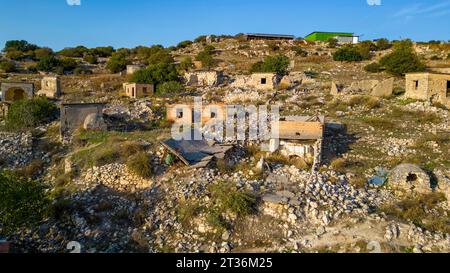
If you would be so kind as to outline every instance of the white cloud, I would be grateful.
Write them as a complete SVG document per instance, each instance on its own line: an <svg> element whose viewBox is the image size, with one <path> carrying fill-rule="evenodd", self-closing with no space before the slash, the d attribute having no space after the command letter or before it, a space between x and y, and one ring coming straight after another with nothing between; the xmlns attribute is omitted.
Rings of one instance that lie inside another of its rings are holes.
<svg viewBox="0 0 450 273"><path fill-rule="evenodd" d="M380 6L382 5L382 1L380 0L366 0L368 5L373 6Z"/></svg>
<svg viewBox="0 0 450 273"><path fill-rule="evenodd" d="M393 15L393 17L403 17L407 19L411 19L418 16L439 17L444 15L450 12L450 0L448 0L432 5L427 5L423 3L415 3L409 6L403 8Z"/></svg>

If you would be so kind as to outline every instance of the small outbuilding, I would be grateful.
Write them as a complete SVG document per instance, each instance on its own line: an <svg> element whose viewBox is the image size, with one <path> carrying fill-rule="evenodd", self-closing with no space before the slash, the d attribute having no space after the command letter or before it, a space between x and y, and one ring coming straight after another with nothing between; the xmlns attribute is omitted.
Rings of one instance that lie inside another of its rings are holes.
<svg viewBox="0 0 450 273"><path fill-rule="evenodd" d="M11 102L23 99L32 98L34 95L34 84L32 83L16 82L9 82L7 83L1 83L1 99L2 101Z"/></svg>
<svg viewBox="0 0 450 273"><path fill-rule="evenodd" d="M154 94L154 84L150 84L130 83L124 83L123 85L123 89L126 96L132 98L137 99L146 97L150 96Z"/></svg>
<svg viewBox="0 0 450 273"><path fill-rule="evenodd" d="M433 103L438 102L450 107L450 74L444 73L438 73L425 72L421 73L410 73L406 74L406 88L405 97L413 99L422 100L427 100Z"/></svg>

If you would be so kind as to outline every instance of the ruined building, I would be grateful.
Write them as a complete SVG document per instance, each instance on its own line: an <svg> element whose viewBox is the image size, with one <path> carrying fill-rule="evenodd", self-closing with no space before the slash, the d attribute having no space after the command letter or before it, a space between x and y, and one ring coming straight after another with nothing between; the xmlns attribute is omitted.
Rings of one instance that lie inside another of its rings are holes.
<svg viewBox="0 0 450 273"><path fill-rule="evenodd" d="M187 73L185 74L185 78L187 86L206 87L210 87L217 86L221 84L223 79L223 73L218 71L197 71L199 72Z"/></svg>
<svg viewBox="0 0 450 273"><path fill-rule="evenodd" d="M270 139L270 152L280 151L284 156L293 157L293 156L301 158L310 163L319 164L321 160L323 135L324 137L325 119L322 115L318 117L289 117L281 118L279 122L279 139ZM275 129L275 124L272 124L272 129Z"/></svg>
<svg viewBox="0 0 450 273"><path fill-rule="evenodd" d="M63 142L69 142L71 139L73 133L77 130L82 128L88 130L106 130L107 127L103 119L103 110L105 105L101 103L73 103L69 104L61 104L61 116L60 121L61 135Z"/></svg>
<svg viewBox="0 0 450 273"><path fill-rule="evenodd" d="M410 73L406 74L406 90L405 97L413 99L422 100L427 100L433 103L441 103L449 107L450 107L450 74L423 72L425 73Z"/></svg>
<svg viewBox="0 0 450 273"><path fill-rule="evenodd" d="M41 82L41 89L37 93L38 96L44 96L48 98L52 98L53 99L58 97L61 96L61 85L59 77L44 77Z"/></svg>
<svg viewBox="0 0 450 273"><path fill-rule="evenodd" d="M154 93L154 86L153 84L149 84L129 83L124 83L123 85L123 89L125 93L125 96L136 99L142 98L153 95Z"/></svg>
<svg viewBox="0 0 450 273"><path fill-rule="evenodd" d="M11 102L23 99L32 98L34 95L34 84L30 83L15 82L11 82L9 83L1 83L1 100L5 102Z"/></svg>
<svg viewBox="0 0 450 273"><path fill-rule="evenodd" d="M127 70L126 68L127 74L127 75L131 75L140 70L144 68L144 66L140 65L127 65Z"/></svg>
<svg viewBox="0 0 450 273"><path fill-rule="evenodd" d="M280 81L280 77L275 73L255 73L250 76L241 75L236 77L235 81L232 83L232 87L239 88L252 88L263 91L275 89L278 85Z"/></svg>

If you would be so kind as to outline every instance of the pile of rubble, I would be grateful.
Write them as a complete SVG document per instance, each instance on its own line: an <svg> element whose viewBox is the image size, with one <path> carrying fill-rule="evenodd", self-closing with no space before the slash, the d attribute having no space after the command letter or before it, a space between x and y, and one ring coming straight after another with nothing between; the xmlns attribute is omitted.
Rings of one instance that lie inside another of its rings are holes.
<svg viewBox="0 0 450 273"><path fill-rule="evenodd" d="M9 168L13 168L20 167L25 165L32 160L33 156L33 152L32 143L33 142L31 133L14 133L0 132L0 165L4 165Z"/></svg>
<svg viewBox="0 0 450 273"><path fill-rule="evenodd" d="M77 181L76 182L81 189L85 189L94 188L99 185L102 185L120 192L134 192L142 190L147 189L152 185L152 181L142 178L130 172L125 165L116 163L99 167L94 167L86 171L83 178Z"/></svg>

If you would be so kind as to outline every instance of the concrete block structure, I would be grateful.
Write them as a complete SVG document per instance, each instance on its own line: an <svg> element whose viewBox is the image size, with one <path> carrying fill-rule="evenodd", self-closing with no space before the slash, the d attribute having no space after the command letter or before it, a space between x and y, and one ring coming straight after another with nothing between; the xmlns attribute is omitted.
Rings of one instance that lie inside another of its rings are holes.
<svg viewBox="0 0 450 273"><path fill-rule="evenodd" d="M263 91L268 90L275 89L278 85L280 81L280 77L275 73L255 73L250 76L246 76L242 75L236 77L234 82L232 83L232 87L239 88L252 88Z"/></svg>
<svg viewBox="0 0 450 273"><path fill-rule="evenodd" d="M103 111L105 104L101 103L72 103L68 104L61 104L61 116L60 120L61 136L64 142L70 141L72 135L77 129L81 129L87 123L92 124L91 120L94 115L100 120L103 116Z"/></svg>
<svg viewBox="0 0 450 273"><path fill-rule="evenodd" d="M140 70L144 68L144 66L140 65L127 65L127 70L126 68L127 75L131 75Z"/></svg>
<svg viewBox="0 0 450 273"><path fill-rule="evenodd" d="M37 93L38 96L44 96L48 98L53 98L51 99L57 98L61 96L61 85L59 77L44 77L41 82L41 89Z"/></svg>
<svg viewBox="0 0 450 273"><path fill-rule="evenodd" d="M197 71L199 72L187 73L185 74L185 78L187 86L208 87L212 87L217 86L221 84L223 79L223 73L218 71Z"/></svg>
<svg viewBox="0 0 450 273"><path fill-rule="evenodd" d="M126 96L132 98L137 99L146 97L150 96L154 94L154 86L153 84L149 84L129 83L124 83L123 85L123 89Z"/></svg>
<svg viewBox="0 0 450 273"><path fill-rule="evenodd" d="M405 97L413 99L421 100L425 100L429 101L433 103L441 103L450 108L450 74L436 73L425 72L423 73L410 73L406 74L406 90Z"/></svg>
<svg viewBox="0 0 450 273"><path fill-rule="evenodd" d="M1 83L1 100L7 102L11 102L23 99L32 98L34 95L34 84L30 83L14 82L16 83L10 82L12 83Z"/></svg>
<svg viewBox="0 0 450 273"><path fill-rule="evenodd" d="M298 157L316 165L320 163L321 159L322 147L325 125L325 118L321 116L316 117L286 117L281 119L278 124L279 137L271 139L269 145L270 152L280 151L284 156L291 157ZM276 127L276 123L272 123L272 130Z"/></svg>

